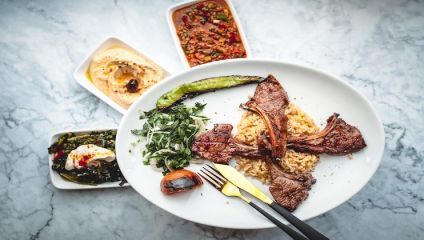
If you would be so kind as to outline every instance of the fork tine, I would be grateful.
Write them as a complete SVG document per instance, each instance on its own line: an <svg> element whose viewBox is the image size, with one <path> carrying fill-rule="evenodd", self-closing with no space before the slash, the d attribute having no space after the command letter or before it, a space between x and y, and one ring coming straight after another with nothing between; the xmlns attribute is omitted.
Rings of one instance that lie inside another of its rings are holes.
<svg viewBox="0 0 424 240"><path fill-rule="evenodd" d="M207 169L207 168L204 167L202 168L211 174L216 178L223 184L224 184L228 181L226 179L221 176L214 173Z"/></svg>
<svg viewBox="0 0 424 240"><path fill-rule="evenodd" d="M204 171L205 170L207 169L202 168L200 171L204 174L210 179L214 182L219 186L221 187L221 186L225 184L223 183L217 179L209 173Z"/></svg>
<svg viewBox="0 0 424 240"><path fill-rule="evenodd" d="M224 179L226 179L215 167L209 164L204 164L207 166L220 176Z"/></svg>
<svg viewBox="0 0 424 240"><path fill-rule="evenodd" d="M215 188L218 190L220 190L219 186L215 183L210 180L202 174L199 172L198 173L199 175L210 184Z"/></svg>
<svg viewBox="0 0 424 240"><path fill-rule="evenodd" d="M207 176L209 180L213 182L216 187L216 188L220 190L224 184L219 181L209 174L201 169L200 171L205 175Z"/></svg>

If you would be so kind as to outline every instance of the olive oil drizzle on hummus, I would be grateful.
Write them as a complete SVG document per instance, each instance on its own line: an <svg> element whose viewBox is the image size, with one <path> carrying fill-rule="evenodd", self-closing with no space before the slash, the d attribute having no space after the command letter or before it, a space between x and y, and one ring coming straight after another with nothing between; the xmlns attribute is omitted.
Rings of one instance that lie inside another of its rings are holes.
<svg viewBox="0 0 424 240"><path fill-rule="evenodd" d="M114 47L98 53L94 56L86 73L89 80L100 90L122 107L126 109L148 88L164 78L165 71L145 57L128 49L119 47Z"/></svg>

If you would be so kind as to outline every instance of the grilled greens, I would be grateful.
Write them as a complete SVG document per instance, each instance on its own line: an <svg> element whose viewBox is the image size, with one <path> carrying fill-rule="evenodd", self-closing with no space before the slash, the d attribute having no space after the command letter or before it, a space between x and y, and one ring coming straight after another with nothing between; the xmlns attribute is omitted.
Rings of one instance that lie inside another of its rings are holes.
<svg viewBox="0 0 424 240"><path fill-rule="evenodd" d="M53 160L52 169L60 174L60 176L66 180L81 184L96 185L101 183L110 182L121 181L121 185L126 182L119 168L117 161L115 160L111 162L103 162L99 165L78 169L67 170L65 166L67 158L71 151L82 145L93 144L110 150L115 152L115 146L116 130L108 130L106 131L98 131L77 135L73 133L66 133L59 137L59 139L48 148L49 154L53 154Z"/></svg>
<svg viewBox="0 0 424 240"><path fill-rule="evenodd" d="M191 151L191 146L197 133L204 131L206 121L209 119L201 114L206 104L197 103L192 107L181 104L173 106L165 110L155 109L141 114L140 119L146 120L141 129L135 129L131 131L134 135L142 137L146 140L146 144L142 150L142 154L144 159L144 164L149 165L153 165L161 169L164 175L173 170L184 168L192 160L194 155Z"/></svg>
<svg viewBox="0 0 424 240"><path fill-rule="evenodd" d="M172 90L166 93L159 98L156 103L156 107L160 109L167 108L189 97L195 96L201 93L227 88L234 87L246 84L257 83L263 80L263 77L255 76L249 76L231 75L229 76L224 76L208 78L189 83L183 84Z"/></svg>

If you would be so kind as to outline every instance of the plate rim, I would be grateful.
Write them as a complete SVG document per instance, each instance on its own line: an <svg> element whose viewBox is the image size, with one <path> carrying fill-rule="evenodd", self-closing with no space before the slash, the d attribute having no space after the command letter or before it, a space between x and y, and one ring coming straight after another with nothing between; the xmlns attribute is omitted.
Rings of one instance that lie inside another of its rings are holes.
<svg viewBox="0 0 424 240"><path fill-rule="evenodd" d="M243 58L239 59L231 59L203 64L190 68L168 77L162 81L148 89L147 91L152 91L158 88L160 88L169 81L179 77L190 72L197 71L217 65L224 65L232 63L248 62L252 62L268 64L281 64L302 69L326 76L327 78L331 78L349 89L359 96L369 107L373 116L378 121L378 132L380 145L378 150L378 162L372 170L372 172L363 184L347 198L339 202L324 212L313 214L310 216L301 220L305 221L314 218L332 210L346 202L353 197L366 186L375 174L382 162L385 146L385 134L383 124L376 110L370 100L364 95L347 82L346 82L339 77L326 71L318 69L318 68L304 64L265 58ZM193 222L205 225L216 227L234 229L267 229L277 227L273 223L252 227L226 227L221 225L211 224L197 219L180 217L173 209L165 209L155 203L154 199L152 199L142 194L131 185L132 188L139 194L153 204L163 210L173 215L187 220ZM128 110L121 119L118 129L116 140L118 140L120 135L122 134L123 123L126 122L129 117L129 112L138 105L140 98L132 104ZM125 178L125 173L123 170L122 172ZM120 153L116 150L117 155ZM118 157L118 165L120 161Z"/></svg>

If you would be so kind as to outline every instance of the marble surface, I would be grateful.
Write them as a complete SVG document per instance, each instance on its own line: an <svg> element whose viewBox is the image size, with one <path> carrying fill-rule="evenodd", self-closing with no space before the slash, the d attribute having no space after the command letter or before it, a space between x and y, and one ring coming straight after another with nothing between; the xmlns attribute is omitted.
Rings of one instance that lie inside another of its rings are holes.
<svg viewBox="0 0 424 240"><path fill-rule="evenodd" d="M47 155L48 140L51 133L65 129L118 126L121 115L78 85L71 75L76 66L97 43L109 35L116 35L132 43L173 73L183 70L169 32L165 18L166 9L178 1L81 1L47 1L0 1L0 186L0 239L128 239L279 239L283 237L279 229L245 231L214 228L189 222L174 216L154 206L130 188L87 191L61 191L54 188L49 181ZM250 44L254 57L279 59L314 66L333 73L354 86L371 100L383 120L386 136L386 148L381 166L366 187L346 203L323 215L307 221L333 239L424 239L424 137L424 99L422 95L424 88L424 1L401 0L307 0L303 1L287 0L277 1L233 0Z"/></svg>

